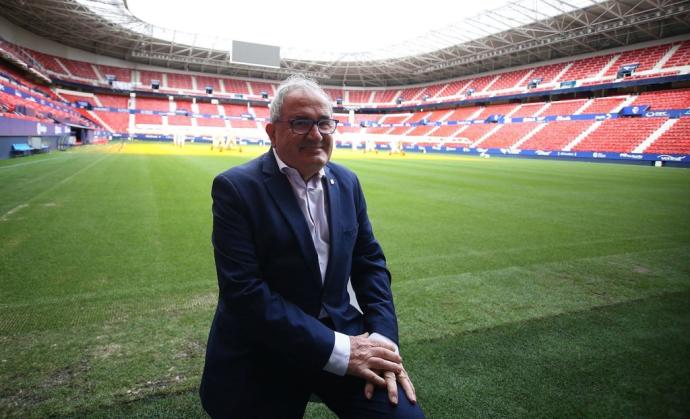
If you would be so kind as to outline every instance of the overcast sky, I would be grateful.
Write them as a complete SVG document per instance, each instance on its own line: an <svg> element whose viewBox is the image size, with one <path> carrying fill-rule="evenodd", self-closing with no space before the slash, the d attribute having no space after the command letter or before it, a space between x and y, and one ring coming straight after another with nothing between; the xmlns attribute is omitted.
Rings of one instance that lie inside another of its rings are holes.
<svg viewBox="0 0 690 419"><path fill-rule="evenodd" d="M217 35L224 38L280 46L324 51L353 52L370 51L392 45L444 27L505 3L507 0L409 0L391 1L349 0L340 2L308 0L279 1L269 0L235 2L226 0L129 0L128 5L131 11L141 19L158 26L190 32Z"/></svg>

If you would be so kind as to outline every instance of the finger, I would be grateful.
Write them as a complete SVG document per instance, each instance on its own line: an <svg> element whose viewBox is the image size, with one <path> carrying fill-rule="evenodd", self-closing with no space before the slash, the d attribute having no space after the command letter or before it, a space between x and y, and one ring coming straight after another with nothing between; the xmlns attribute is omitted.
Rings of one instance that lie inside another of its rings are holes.
<svg viewBox="0 0 690 419"><path fill-rule="evenodd" d="M392 404L397 405L398 401L397 382L395 373L389 372L385 372L384 377L386 384L386 388L387 386L389 400Z"/></svg>
<svg viewBox="0 0 690 419"><path fill-rule="evenodd" d="M393 352L397 351L396 350L395 346L389 343L384 341L376 340L369 339L369 342L375 347L379 347L387 349Z"/></svg>
<svg viewBox="0 0 690 419"><path fill-rule="evenodd" d="M373 396L374 388L374 384L368 381L367 381L364 388L364 393L367 400L371 400L371 399Z"/></svg>
<svg viewBox="0 0 690 419"><path fill-rule="evenodd" d="M395 373L393 374L398 374L403 371L402 364L398 363L391 362L383 359L377 358L370 358L368 364L371 369L385 371L389 371Z"/></svg>
<svg viewBox="0 0 690 419"><path fill-rule="evenodd" d="M406 395L412 404L416 404L416 391L409 377L403 369L403 372L397 376L398 380Z"/></svg>
<svg viewBox="0 0 690 419"><path fill-rule="evenodd" d="M397 354L393 351L386 349L382 347L373 347L370 352L374 356L386 360L397 363L401 363L402 359L399 354Z"/></svg>
<svg viewBox="0 0 690 419"><path fill-rule="evenodd" d="M370 382L374 385L378 387L385 387L386 383L384 379L380 376L371 370L367 369L362 372L361 377L366 381Z"/></svg>

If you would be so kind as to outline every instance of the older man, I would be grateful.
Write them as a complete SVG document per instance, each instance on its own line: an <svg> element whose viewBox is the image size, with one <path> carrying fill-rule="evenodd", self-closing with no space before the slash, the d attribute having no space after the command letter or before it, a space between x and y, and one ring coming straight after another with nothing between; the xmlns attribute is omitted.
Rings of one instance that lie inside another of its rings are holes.
<svg viewBox="0 0 690 419"><path fill-rule="evenodd" d="M382 250L373 235L359 181L353 173L341 166L329 163L337 121L333 119L330 99L316 83L303 77L293 76L280 85L270 108L271 120L265 127L273 147L263 156L217 175L213 184L213 241L219 286L219 301L210 332L200 392L204 408L213 417L297 418L303 416L310 394L314 393L340 417L356 418L379 417L424 417L416 401L415 392L397 350L398 333L389 275ZM352 286L361 312L350 303L348 281Z"/></svg>

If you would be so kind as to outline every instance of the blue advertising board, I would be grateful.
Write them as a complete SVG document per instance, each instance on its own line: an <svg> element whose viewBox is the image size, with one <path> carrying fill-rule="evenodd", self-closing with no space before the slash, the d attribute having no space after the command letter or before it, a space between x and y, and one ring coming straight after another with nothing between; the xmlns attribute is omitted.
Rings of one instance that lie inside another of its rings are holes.
<svg viewBox="0 0 690 419"><path fill-rule="evenodd" d="M690 163L690 155L674 154L661 154L606 152L582 151L523 150L503 148L494 148L450 147L443 145L420 145L412 143L408 143L402 147L405 151L429 153L433 152L438 153L477 155L491 156L538 157L577 159L592 159L611 160L634 161L658 161L669 162ZM341 148L351 148L351 142L336 141L336 147ZM377 144L377 148L382 149L387 149L388 147L381 144Z"/></svg>
<svg viewBox="0 0 690 419"><path fill-rule="evenodd" d="M16 136L20 137L27 136L60 136L71 133L70 127L62 124L42 122L0 116L0 136Z"/></svg>

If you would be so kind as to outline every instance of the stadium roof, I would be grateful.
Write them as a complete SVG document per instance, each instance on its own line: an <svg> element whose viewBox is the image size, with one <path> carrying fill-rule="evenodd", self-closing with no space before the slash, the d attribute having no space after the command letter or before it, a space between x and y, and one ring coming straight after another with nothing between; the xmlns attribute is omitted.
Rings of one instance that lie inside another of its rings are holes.
<svg viewBox="0 0 690 419"><path fill-rule="evenodd" d="M75 48L130 61L182 70L221 74L230 76L280 80L295 72L305 73L330 86L397 86L438 81L638 43L690 32L690 1L656 0L597 1L593 0L524 0L516 1L411 39L400 38L398 43L385 48L359 52L306 50L286 44L282 50L279 69L233 62L229 39L162 28L142 20L131 12L126 0L0 0L0 13L12 22L38 35ZM348 26L357 22L341 22Z"/></svg>
<svg viewBox="0 0 690 419"><path fill-rule="evenodd" d="M134 16L159 27L156 36L165 39L171 39L173 33L193 33L198 35L197 45L207 47L222 44L231 45L230 39L280 46L283 58L328 61L394 58L434 51L460 42L473 34L477 37L484 36L489 27L452 34L451 26L466 17L473 17L488 9L505 5L509 0L484 0L480 2L437 0L425 0L422 6L418 0L398 0L394 3L383 1L349 0L340 7L323 0L262 0L260 10L251 2L230 2L222 0L195 0L191 8L188 0L127 0L127 6Z"/></svg>

